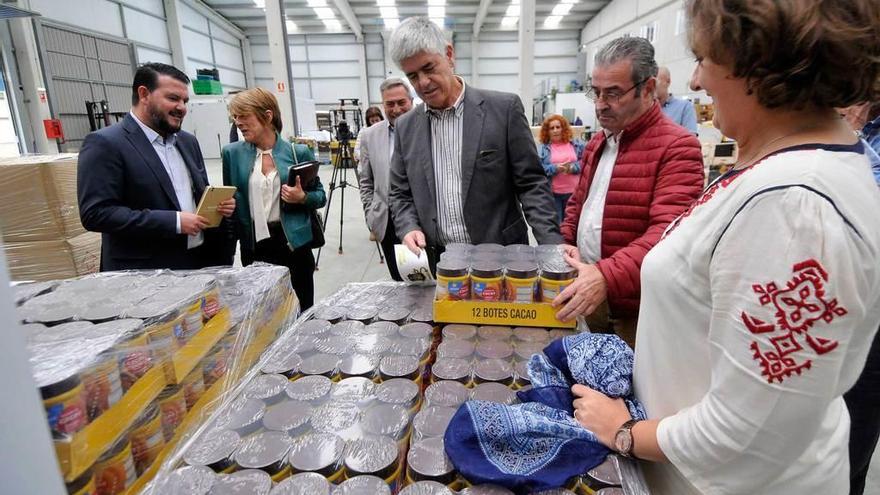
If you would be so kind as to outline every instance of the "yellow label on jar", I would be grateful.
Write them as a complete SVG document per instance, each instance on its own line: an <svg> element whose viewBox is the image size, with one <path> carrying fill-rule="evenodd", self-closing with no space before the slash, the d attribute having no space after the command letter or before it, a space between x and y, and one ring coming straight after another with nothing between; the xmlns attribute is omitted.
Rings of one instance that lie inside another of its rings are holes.
<svg viewBox="0 0 880 495"><path fill-rule="evenodd" d="M96 483L96 491L97 495L114 495L125 492L126 489L133 484L136 478L136 474L132 457L131 443L127 443L125 447L116 455L106 460L97 462L94 467Z"/></svg>
<svg viewBox="0 0 880 495"><path fill-rule="evenodd" d="M122 393L122 387L118 365L115 359L109 358L104 360L81 374L82 381L85 391L88 415L90 419L94 419L121 399Z"/></svg>
<svg viewBox="0 0 880 495"><path fill-rule="evenodd" d="M550 303L567 287L574 281L573 279L563 280L555 280L542 277L540 278L541 286L541 291L542 301Z"/></svg>
<svg viewBox="0 0 880 495"><path fill-rule="evenodd" d="M502 292L503 288L502 277L482 278L483 277L471 276L472 281L473 299L475 300L488 301L500 301L502 297Z"/></svg>
<svg viewBox="0 0 880 495"><path fill-rule="evenodd" d="M163 436L166 442L170 441L173 437L176 430L183 420L187 411L185 397L182 388L173 394L158 400L159 404Z"/></svg>
<svg viewBox="0 0 880 495"><path fill-rule="evenodd" d="M132 431L129 438L132 446L132 454L136 472L140 475L150 467L165 444L162 428L161 418L160 414L156 414L152 419Z"/></svg>
<svg viewBox="0 0 880 495"><path fill-rule="evenodd" d="M435 300L466 300L470 299L470 277L466 275L455 277L450 277L438 275L436 279Z"/></svg>
<svg viewBox="0 0 880 495"><path fill-rule="evenodd" d="M181 386L184 390L184 394L187 410L191 409L201 397L205 391L205 385L202 370L200 367L196 367L184 380Z"/></svg>
<svg viewBox="0 0 880 495"><path fill-rule="evenodd" d="M76 433L88 424L88 418L86 406L86 398L84 392L84 388L82 384L78 384L76 387L62 394L43 400L44 408L46 412L50 428L54 432L64 435Z"/></svg>
<svg viewBox="0 0 880 495"><path fill-rule="evenodd" d="M122 345L118 364L121 382L123 390L127 391L130 387L152 367L152 357L148 343L147 333L143 333L127 341Z"/></svg>
<svg viewBox="0 0 880 495"><path fill-rule="evenodd" d="M518 303L533 303L538 297L538 277L524 278L517 278L507 277L506 280L505 300Z"/></svg>

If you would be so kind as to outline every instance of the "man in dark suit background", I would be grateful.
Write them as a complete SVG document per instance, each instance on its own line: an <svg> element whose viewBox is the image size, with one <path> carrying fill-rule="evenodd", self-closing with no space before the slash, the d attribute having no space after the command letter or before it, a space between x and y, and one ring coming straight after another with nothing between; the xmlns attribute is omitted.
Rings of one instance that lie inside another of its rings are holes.
<svg viewBox="0 0 880 495"><path fill-rule="evenodd" d="M196 137L180 129L187 110L189 78L174 66L150 62L137 69L132 87L132 109L122 122L89 134L80 150L78 166L78 197L82 224L88 230L102 233L101 270L146 269L192 269L219 264L231 264L231 257L222 247L218 228L206 232L207 219L195 214L196 205L208 184L204 161ZM226 218L234 212L234 199L221 203L218 211Z"/></svg>
<svg viewBox="0 0 880 495"><path fill-rule="evenodd" d="M441 247L453 242L470 243L528 244L527 220L539 245L562 243L552 194L541 165L520 99L514 94L483 90L466 86L462 78L454 74L454 50L439 27L427 18L415 17L403 21L390 38L390 54L424 102L397 120L390 183L390 204L397 233L403 243L416 253L423 247Z"/></svg>

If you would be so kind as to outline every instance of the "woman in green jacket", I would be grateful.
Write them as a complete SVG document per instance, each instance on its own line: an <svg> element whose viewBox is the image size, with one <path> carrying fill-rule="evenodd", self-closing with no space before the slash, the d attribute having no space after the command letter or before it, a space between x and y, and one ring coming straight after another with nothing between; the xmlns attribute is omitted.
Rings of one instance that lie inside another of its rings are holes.
<svg viewBox="0 0 880 495"><path fill-rule="evenodd" d="M288 267L290 271L292 284L303 311L313 306L315 261L310 247L312 232L309 210L322 207L326 202L325 192L319 179L315 178L310 184L301 184L298 177L294 188L287 185L289 167L297 163L311 160L315 157L307 146L287 142L280 135L282 124L277 100L270 92L261 88L254 88L236 94L229 106L231 115L244 139L226 146L222 149L223 183L237 187L234 219L241 246L241 261L246 266L257 260Z"/></svg>

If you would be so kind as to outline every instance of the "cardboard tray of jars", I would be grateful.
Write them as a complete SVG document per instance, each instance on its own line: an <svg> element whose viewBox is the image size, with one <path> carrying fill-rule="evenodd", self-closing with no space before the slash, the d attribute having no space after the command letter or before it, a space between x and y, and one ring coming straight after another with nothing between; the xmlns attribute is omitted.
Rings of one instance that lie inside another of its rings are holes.
<svg viewBox="0 0 880 495"><path fill-rule="evenodd" d="M510 404L517 401L516 391L529 386L524 362L554 339L573 333L569 330L455 324L440 326L432 317L433 287L416 287L390 282L349 284L301 316L227 395L212 416L195 428L167 459L144 494L187 494L244 493L266 495L300 494L335 495L509 494L501 487L473 486L456 472L444 451L443 434L458 406L468 399L490 400ZM594 493L604 488L603 495L646 493L625 486L640 486L638 468L614 457L596 471L572 478L568 485L548 494Z"/></svg>
<svg viewBox="0 0 880 495"><path fill-rule="evenodd" d="M474 245L448 244L437 265L436 297L433 304L434 318L436 322L487 325L528 326L550 328L574 328L577 321L561 322L556 317L556 310L549 304L559 293L575 280L578 272L564 261L560 247L555 245L538 246L485 244Z"/></svg>
<svg viewBox="0 0 880 495"><path fill-rule="evenodd" d="M217 380L208 374L218 374L221 355L225 370L239 358L230 354L232 319L261 318L259 311L248 314L253 301L266 296L262 293L251 294L243 282L251 278L259 268L178 272L113 272L77 279L14 286L18 314L24 325L29 353L55 443L59 465L70 488L110 482L113 486L133 482L135 476L145 470L157 451L155 438L169 437L206 387ZM289 275L283 279L289 288Z"/></svg>

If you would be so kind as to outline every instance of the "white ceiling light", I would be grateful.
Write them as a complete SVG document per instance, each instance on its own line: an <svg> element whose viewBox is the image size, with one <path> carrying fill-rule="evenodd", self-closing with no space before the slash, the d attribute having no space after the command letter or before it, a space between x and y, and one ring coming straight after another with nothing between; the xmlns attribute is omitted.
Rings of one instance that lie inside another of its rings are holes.
<svg viewBox="0 0 880 495"><path fill-rule="evenodd" d="M380 17L384 19L399 18L399 16L397 8L393 6L389 7L379 7L380 13Z"/></svg>
<svg viewBox="0 0 880 495"><path fill-rule="evenodd" d="M376 2L377 6L382 7L395 6L395 0L376 0Z"/></svg>
<svg viewBox="0 0 880 495"><path fill-rule="evenodd" d="M307 3L308 6L313 8L322 7L326 7L327 5L326 0L308 0Z"/></svg>
<svg viewBox="0 0 880 495"><path fill-rule="evenodd" d="M501 25L503 27L510 28L516 26L516 25L518 21L518 17L511 17L507 16L502 18Z"/></svg>
<svg viewBox="0 0 880 495"><path fill-rule="evenodd" d="M335 19L323 19L322 22L324 23L325 27L331 30L341 30L342 26L340 21L334 18Z"/></svg>
<svg viewBox="0 0 880 495"><path fill-rule="evenodd" d="M253 0L254 5L258 8L265 9L265 0Z"/></svg>
<svg viewBox="0 0 880 495"><path fill-rule="evenodd" d="M574 4L566 3L557 4L552 10L551 16L564 16L568 14L571 10Z"/></svg>
<svg viewBox="0 0 880 495"><path fill-rule="evenodd" d="M441 18L445 17L445 6L428 6L428 17L433 18Z"/></svg>
<svg viewBox="0 0 880 495"><path fill-rule="evenodd" d="M319 7L314 9L316 14L319 18L323 20L328 19L334 19L335 15L332 9L328 7Z"/></svg>
<svg viewBox="0 0 880 495"><path fill-rule="evenodd" d="M445 6L446 4L446 0L428 0L428 5L431 6Z"/></svg>
<svg viewBox="0 0 880 495"><path fill-rule="evenodd" d="M505 13L505 17L518 17L520 13L520 8L518 4L513 4L509 5Z"/></svg>
<svg viewBox="0 0 880 495"><path fill-rule="evenodd" d="M286 23L287 32L296 31L298 28L294 21L290 19L286 19L285 23Z"/></svg>
<svg viewBox="0 0 880 495"><path fill-rule="evenodd" d="M437 25L442 28L445 24L445 18L443 17L435 18L437 17L433 17L429 19Z"/></svg>
<svg viewBox="0 0 880 495"><path fill-rule="evenodd" d="M392 30L399 26L400 22L399 18L384 18L383 20L385 28L391 30Z"/></svg>
<svg viewBox="0 0 880 495"><path fill-rule="evenodd" d="M545 18L544 27L547 28L554 29L558 27L563 17L559 15L552 15Z"/></svg>

